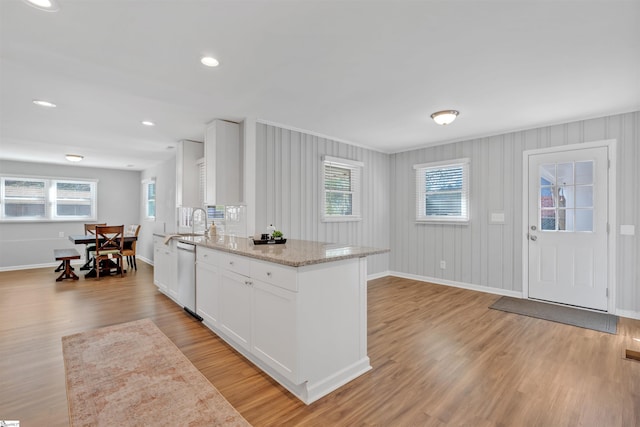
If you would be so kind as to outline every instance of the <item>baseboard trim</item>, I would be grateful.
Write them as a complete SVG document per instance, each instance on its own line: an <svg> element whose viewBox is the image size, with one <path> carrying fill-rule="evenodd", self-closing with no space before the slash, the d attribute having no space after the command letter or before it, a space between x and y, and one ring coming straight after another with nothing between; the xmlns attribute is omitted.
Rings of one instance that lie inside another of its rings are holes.
<svg viewBox="0 0 640 427"><path fill-rule="evenodd" d="M448 286L481 292L513 297L522 299L523 295L521 291L516 291L489 287L462 282L452 281L444 279L410 274L394 271L390 271L389 275L408 279L431 283Z"/></svg>
<svg viewBox="0 0 640 427"><path fill-rule="evenodd" d="M375 273L367 276L367 281L382 278L391 275L390 271L386 270L388 271L386 271L379 273Z"/></svg>
<svg viewBox="0 0 640 427"><path fill-rule="evenodd" d="M0 267L0 272L10 271L25 270L32 269L53 267L54 269L60 265L61 261L53 261L55 262L38 264L12 266ZM82 265L86 262L82 259L72 260L70 265Z"/></svg>
<svg viewBox="0 0 640 427"><path fill-rule="evenodd" d="M631 310L628 310L616 309L615 314L621 317L623 317L640 320L640 312Z"/></svg>

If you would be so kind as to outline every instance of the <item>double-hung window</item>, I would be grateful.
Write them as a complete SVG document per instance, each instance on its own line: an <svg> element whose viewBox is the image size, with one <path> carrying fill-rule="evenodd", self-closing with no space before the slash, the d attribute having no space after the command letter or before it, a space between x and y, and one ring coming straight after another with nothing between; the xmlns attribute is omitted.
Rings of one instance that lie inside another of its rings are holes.
<svg viewBox="0 0 640 427"><path fill-rule="evenodd" d="M15 176L1 176L0 181L0 220L7 222L14 221L78 221L97 220L97 180L92 180Z"/></svg>
<svg viewBox="0 0 640 427"><path fill-rule="evenodd" d="M143 187L143 194L144 206L145 218L148 220L155 220L156 214L156 182L155 178L142 181Z"/></svg>
<svg viewBox="0 0 640 427"><path fill-rule="evenodd" d="M325 156L322 163L322 213L323 221L356 221L361 219L361 181L363 162Z"/></svg>
<svg viewBox="0 0 640 427"><path fill-rule="evenodd" d="M420 222L469 222L469 159L458 159L448 161L414 165L416 184L416 220Z"/></svg>

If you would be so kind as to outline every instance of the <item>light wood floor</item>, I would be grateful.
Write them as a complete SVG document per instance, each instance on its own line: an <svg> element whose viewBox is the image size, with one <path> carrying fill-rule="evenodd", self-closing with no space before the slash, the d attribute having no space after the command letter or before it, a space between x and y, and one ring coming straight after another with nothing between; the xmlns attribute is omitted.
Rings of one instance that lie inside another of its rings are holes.
<svg viewBox="0 0 640 427"><path fill-rule="evenodd" d="M150 317L243 416L253 425L372 426L640 426L640 362L623 359L625 349L640 349L640 320L621 319L617 336L487 309L499 296L389 277L369 282L369 354L373 370L311 405L304 405L155 289L152 283L152 267L140 262L138 271L121 278L56 282L53 268L0 273L0 419L21 420L21 426L68 426L67 404L60 337L89 329Z"/></svg>

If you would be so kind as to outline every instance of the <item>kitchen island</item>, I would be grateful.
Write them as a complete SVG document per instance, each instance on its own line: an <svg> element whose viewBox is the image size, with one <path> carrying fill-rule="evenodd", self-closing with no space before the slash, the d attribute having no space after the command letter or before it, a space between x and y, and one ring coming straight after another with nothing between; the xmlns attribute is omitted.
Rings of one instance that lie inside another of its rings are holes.
<svg viewBox="0 0 640 427"><path fill-rule="evenodd" d="M366 256L387 252L383 249L295 240L289 240L284 244L255 245L251 239L228 236L209 238L202 236L179 236L176 240L196 245L196 313L203 318L203 323L243 355L308 405L371 369L367 352L367 279Z"/></svg>

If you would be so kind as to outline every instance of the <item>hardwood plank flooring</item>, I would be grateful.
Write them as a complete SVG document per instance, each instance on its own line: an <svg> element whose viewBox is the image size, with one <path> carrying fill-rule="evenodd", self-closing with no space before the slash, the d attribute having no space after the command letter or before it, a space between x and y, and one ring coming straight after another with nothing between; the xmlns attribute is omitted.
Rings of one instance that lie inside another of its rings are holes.
<svg viewBox="0 0 640 427"><path fill-rule="evenodd" d="M125 278L55 282L54 267L0 273L0 419L21 420L21 426L68 426L67 404L60 337L85 330L150 317L241 414L255 426L599 426L640 426L640 362L624 358L626 350L640 351L640 321L622 318L617 336L488 309L499 296L391 277L369 281L368 348L373 370L307 407L163 295L152 284L153 268L141 262L138 271L129 272Z"/></svg>

